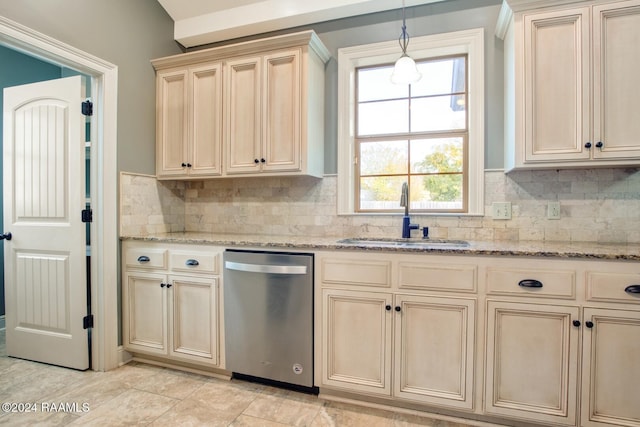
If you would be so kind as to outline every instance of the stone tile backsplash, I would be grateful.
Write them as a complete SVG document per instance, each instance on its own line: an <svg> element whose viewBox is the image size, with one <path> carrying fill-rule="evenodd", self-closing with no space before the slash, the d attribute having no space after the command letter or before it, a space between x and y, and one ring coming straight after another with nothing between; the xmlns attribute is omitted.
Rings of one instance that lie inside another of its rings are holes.
<svg viewBox="0 0 640 427"><path fill-rule="evenodd" d="M401 237L401 215L362 215L340 216L336 215L336 176L327 176L322 179L303 177L269 177L224 179L187 182L179 181L158 181L152 176L121 173L121 235L142 236L149 234L182 231L271 235L292 235L350 237ZM505 174L501 171L485 171L485 216L412 215L412 221L429 227L431 237L472 240L517 240L640 243L640 169L578 169L574 170L521 171ZM512 203L512 220L494 220L491 216L491 203L505 201ZM546 219L547 205L551 201L560 201L562 217L558 220Z"/></svg>

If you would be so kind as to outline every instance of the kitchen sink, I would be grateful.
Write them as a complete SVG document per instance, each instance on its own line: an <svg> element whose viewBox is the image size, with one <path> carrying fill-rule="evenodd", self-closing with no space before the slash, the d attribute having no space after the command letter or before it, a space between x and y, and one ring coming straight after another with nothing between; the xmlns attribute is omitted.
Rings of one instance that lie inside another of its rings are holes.
<svg viewBox="0 0 640 427"><path fill-rule="evenodd" d="M461 240L435 239L425 239L419 240L380 238L348 238L337 241L338 243L362 246L369 246L408 248L462 248L470 246L468 242Z"/></svg>

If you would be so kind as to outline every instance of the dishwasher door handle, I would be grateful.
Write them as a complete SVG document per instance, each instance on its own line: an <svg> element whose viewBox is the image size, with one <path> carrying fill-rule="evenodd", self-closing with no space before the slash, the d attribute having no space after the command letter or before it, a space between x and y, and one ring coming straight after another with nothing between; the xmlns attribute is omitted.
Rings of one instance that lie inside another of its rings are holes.
<svg viewBox="0 0 640 427"><path fill-rule="evenodd" d="M234 270L238 271L260 273L294 275L302 275L307 274L307 266L280 265L258 264L251 264L228 261L225 261L225 268L229 270Z"/></svg>

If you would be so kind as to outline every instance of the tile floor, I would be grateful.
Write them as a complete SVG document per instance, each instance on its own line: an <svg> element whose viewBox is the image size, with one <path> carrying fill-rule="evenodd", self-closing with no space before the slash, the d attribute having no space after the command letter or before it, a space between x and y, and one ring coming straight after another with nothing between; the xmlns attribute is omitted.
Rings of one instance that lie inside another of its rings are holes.
<svg viewBox="0 0 640 427"><path fill-rule="evenodd" d="M37 404L38 413L7 413L0 410L0 425L21 426L41 425L46 426L81 425L115 426L130 425L175 426L307 426L315 427L336 426L404 426L460 427L464 425L454 423L325 401L314 396L241 381L228 381L137 363L131 363L109 372L82 372L6 357L5 330L0 330L0 403L13 402L28 402ZM69 412L51 410L42 411L59 403L70 404Z"/></svg>

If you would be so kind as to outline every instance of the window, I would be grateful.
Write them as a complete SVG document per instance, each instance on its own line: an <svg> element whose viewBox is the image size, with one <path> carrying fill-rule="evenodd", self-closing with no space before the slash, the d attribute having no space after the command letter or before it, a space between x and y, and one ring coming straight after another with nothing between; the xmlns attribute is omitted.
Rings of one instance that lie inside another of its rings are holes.
<svg viewBox="0 0 640 427"><path fill-rule="evenodd" d="M424 78L412 85L393 85L389 79L394 61L400 53L396 42L383 43L339 49L339 84L338 207L340 214L398 212L402 210L399 204L402 182L409 182L412 213L483 214L484 137L483 98L483 29L411 38L411 54Z"/></svg>

